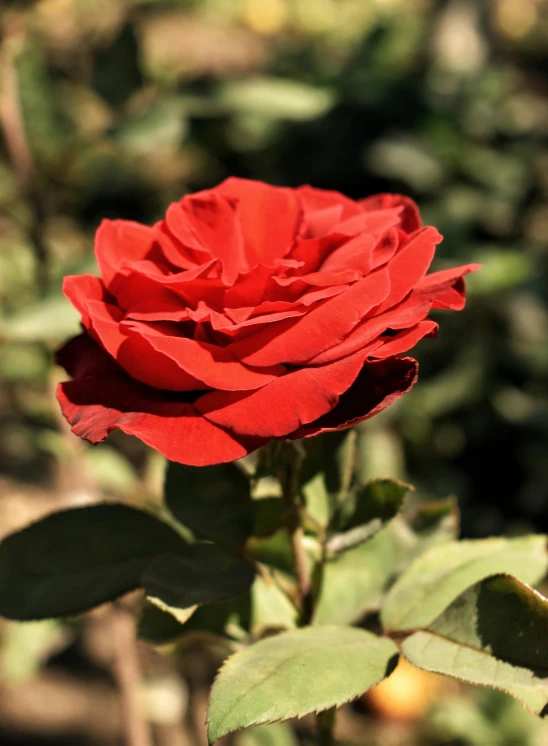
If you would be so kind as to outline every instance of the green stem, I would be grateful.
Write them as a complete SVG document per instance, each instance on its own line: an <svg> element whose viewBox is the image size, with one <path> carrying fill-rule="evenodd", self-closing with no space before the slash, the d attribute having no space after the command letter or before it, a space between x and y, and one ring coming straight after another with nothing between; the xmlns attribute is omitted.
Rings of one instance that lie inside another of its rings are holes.
<svg viewBox="0 0 548 746"><path fill-rule="evenodd" d="M334 707L317 714L317 742L318 746L333 746L334 742L333 738L333 734L335 719L336 708Z"/></svg>
<svg viewBox="0 0 548 746"><path fill-rule="evenodd" d="M301 615L301 624L306 624L310 617L310 595L311 585L305 549L303 542L304 532L302 525L302 507L299 483L299 471L304 455L302 447L291 441L285 441L281 446L278 453L278 474L282 489L282 495L286 506L285 517L286 526L290 537L294 568L297 581L299 604Z"/></svg>

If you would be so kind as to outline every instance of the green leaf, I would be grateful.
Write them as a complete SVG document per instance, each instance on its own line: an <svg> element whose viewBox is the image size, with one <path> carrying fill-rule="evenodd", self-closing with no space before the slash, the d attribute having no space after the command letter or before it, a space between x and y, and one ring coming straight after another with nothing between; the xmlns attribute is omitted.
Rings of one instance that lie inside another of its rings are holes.
<svg viewBox="0 0 548 746"><path fill-rule="evenodd" d="M325 564L314 619L315 624L344 624L354 622L367 611L375 607L397 569L407 556L414 541L414 536L403 521L394 524L390 524L369 541L346 551Z"/></svg>
<svg viewBox="0 0 548 746"><path fill-rule="evenodd" d="M453 538L457 529L457 517L454 501L438 501L425 512L422 505L408 518L398 516L369 541L348 550L327 562L324 568L314 621L319 624L343 624L355 622L367 611L378 608L380 600L398 571L422 553L434 546L445 544Z"/></svg>
<svg viewBox="0 0 548 746"><path fill-rule="evenodd" d="M333 91L323 88L314 87L301 82L293 81L286 78L264 77L225 83L219 95L219 99L229 110L240 113L255 113L267 118L297 121L305 121L317 118L331 109L335 101Z"/></svg>
<svg viewBox="0 0 548 746"><path fill-rule="evenodd" d="M330 521L331 507L331 502L329 494L326 487L324 474L318 473L309 481L303 485L302 490L304 496L307 515L311 517L315 524L325 529Z"/></svg>
<svg viewBox="0 0 548 746"><path fill-rule="evenodd" d="M401 509L406 495L412 487L402 482L392 479L378 479L356 487L350 491L341 506L335 521L340 529L344 529L344 533L337 534L331 538L327 545L328 552L335 554L370 539L390 520L395 517Z"/></svg>
<svg viewBox="0 0 548 746"><path fill-rule="evenodd" d="M80 318L78 312L69 304L63 295L51 295L36 303L30 304L16 314L0 319L0 330L3 338L19 342L58 342L66 337L78 334L80 330Z"/></svg>
<svg viewBox="0 0 548 746"><path fill-rule="evenodd" d="M395 583L384 600L381 615L382 623L385 629L398 630L413 629L429 625L457 596L474 583L491 575L505 572L514 574L527 583L534 584L544 577L548 568L548 556L546 536L528 536L512 539L498 538L475 541L452 542L432 549L417 559L411 566Z"/></svg>
<svg viewBox="0 0 548 746"><path fill-rule="evenodd" d="M403 653L414 665L427 670L455 677L470 683L488 686L504 691L520 701L536 714L544 715L548 714L548 600L526 585L509 575L498 575L479 582L460 595L426 630L415 633L402 642Z"/></svg>
<svg viewBox="0 0 548 746"><path fill-rule="evenodd" d="M179 549L176 555L163 555L154 560L142 576L142 583L148 596L161 602L160 608L169 607L184 610L201 605L221 602L245 593L250 587L255 575L255 567L245 559L230 554L219 547L211 544L195 544Z"/></svg>
<svg viewBox="0 0 548 746"><path fill-rule="evenodd" d="M267 496L253 499L252 509L253 515L253 526L252 535L261 538L265 538L270 536L279 531L280 527L284 525L284 516L286 509L283 500L279 497L275 497Z"/></svg>
<svg viewBox="0 0 548 746"><path fill-rule="evenodd" d="M342 519L344 528L348 529L365 524L377 519L384 523L393 518L400 511L406 494L413 489L410 485L395 479L376 479L356 488L353 492L353 505L351 510L346 505Z"/></svg>
<svg viewBox="0 0 548 746"><path fill-rule="evenodd" d="M263 725L250 728L238 736L236 740L237 746L300 746L293 729L287 723L273 723L275 724Z"/></svg>
<svg viewBox="0 0 548 746"><path fill-rule="evenodd" d="M309 627L265 639L230 657L221 669L212 689L207 719L210 744L226 734L247 726L283 720L340 705L353 699L376 684L392 672L398 659L397 647L390 639L378 637L364 630L347 627L326 626L322 627Z"/></svg>
<svg viewBox="0 0 548 746"><path fill-rule="evenodd" d="M0 614L9 618L25 620L64 616L78 613L115 598L139 586L142 573L158 555L170 551L177 552L186 545L178 534L166 525L149 514L125 505L104 503L55 513L4 539L0 545Z"/></svg>
<svg viewBox="0 0 548 746"><path fill-rule="evenodd" d="M278 586L272 581L268 581L259 575L255 579L251 591L251 608L250 631L252 635L257 636L267 631L275 629L290 629L296 626L298 614L296 608Z"/></svg>
<svg viewBox="0 0 548 746"><path fill-rule="evenodd" d="M198 537L226 544L242 544L252 532L254 519L249 480L241 470L233 464L225 464L207 467L192 467L170 462L167 467L165 486L165 498L167 505L177 520L193 531Z"/></svg>

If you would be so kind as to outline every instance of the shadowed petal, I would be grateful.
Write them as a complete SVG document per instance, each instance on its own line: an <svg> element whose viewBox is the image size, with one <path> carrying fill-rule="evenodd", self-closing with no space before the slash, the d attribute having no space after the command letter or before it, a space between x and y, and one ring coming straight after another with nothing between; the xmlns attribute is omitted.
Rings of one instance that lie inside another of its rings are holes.
<svg viewBox="0 0 548 746"><path fill-rule="evenodd" d="M389 358L381 361L366 362L352 386L341 396L338 404L332 411L288 436L292 439L311 437L321 433L347 429L377 414L409 391L416 382L418 375L418 362L411 358Z"/></svg>

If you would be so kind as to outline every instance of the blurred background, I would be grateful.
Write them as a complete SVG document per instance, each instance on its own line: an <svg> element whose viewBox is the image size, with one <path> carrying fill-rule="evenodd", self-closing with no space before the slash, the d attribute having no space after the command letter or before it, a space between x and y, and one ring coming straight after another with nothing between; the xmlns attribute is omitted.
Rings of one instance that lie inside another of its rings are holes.
<svg viewBox="0 0 548 746"><path fill-rule="evenodd" d="M469 280L469 302L462 314L444 314L439 337L420 344L421 381L413 392L367 425L363 475L409 478L423 498L458 497L465 537L548 530L548 0L137 0L4 0L1 12L0 87L0 534L5 534L58 507L88 501L100 493L116 499L141 499L159 494L162 463L137 442L118 433L94 449L74 439L61 422L52 392L62 373L52 366L52 351L79 328L78 317L61 294L62 275L95 271L92 234L104 216L152 222L185 192L211 186L231 174L292 186L308 183L359 198L378 191L401 191L417 199L426 222L434 223L446 237L436 258L437 268L473 261L485 267ZM112 635L107 616L100 610L83 620L68 623L0 624L0 745L108 746L122 743L119 705L111 671ZM548 743L548 729L502 695L466 689L402 668L391 689L380 690L341 716L339 739L348 744L502 746L540 746ZM190 650L183 663L185 678L176 677L171 660L149 649L143 653L146 710L159 746L201 745L207 662ZM239 746L291 746L296 743L284 725L233 738Z"/></svg>

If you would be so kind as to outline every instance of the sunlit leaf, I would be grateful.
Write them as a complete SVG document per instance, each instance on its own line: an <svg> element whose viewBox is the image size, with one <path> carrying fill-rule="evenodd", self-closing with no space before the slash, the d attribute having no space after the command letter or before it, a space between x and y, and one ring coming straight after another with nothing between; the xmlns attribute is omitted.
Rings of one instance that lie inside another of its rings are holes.
<svg viewBox="0 0 548 746"><path fill-rule="evenodd" d="M230 657L220 671L212 689L207 719L210 744L222 736L246 726L282 720L316 711L321 711L352 700L390 674L397 662L398 654L395 644L387 638L380 638L367 631L349 627L306 627L265 639Z"/></svg>
<svg viewBox="0 0 548 746"><path fill-rule="evenodd" d="M383 602L381 617L384 628L395 630L414 629L428 625L461 593L474 583L491 575L505 572L515 574L523 581L534 584L544 577L548 568L548 553L546 536L528 536L512 539L497 538L482 540L453 542L433 548L418 558L404 574L395 582Z"/></svg>
<svg viewBox="0 0 548 746"><path fill-rule="evenodd" d="M548 714L548 648L546 644L548 625L548 600L512 576L500 575L479 582L459 596L426 630L416 632L401 643L404 655L414 664L427 670L452 676L470 683L494 687L514 696L536 714L544 715Z"/></svg>

